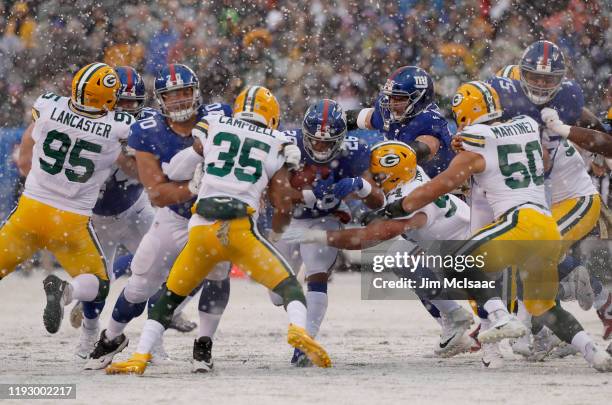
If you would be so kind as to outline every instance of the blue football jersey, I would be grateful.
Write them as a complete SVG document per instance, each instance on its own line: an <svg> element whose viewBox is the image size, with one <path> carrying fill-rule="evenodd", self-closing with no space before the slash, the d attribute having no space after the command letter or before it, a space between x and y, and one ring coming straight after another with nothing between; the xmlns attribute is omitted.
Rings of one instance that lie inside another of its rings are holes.
<svg viewBox="0 0 612 405"><path fill-rule="evenodd" d="M507 78L497 77L493 77L487 81L498 93L503 110L502 120L509 120L520 115L527 115L542 125L541 115L541 110L546 107L555 109L559 113L559 117L566 125L574 125L580 117L584 104L584 96L580 87L574 80L564 80L561 85L560 89L552 99L547 103L543 105L537 105L531 102L525 94L520 84L520 81Z"/></svg>
<svg viewBox="0 0 612 405"><path fill-rule="evenodd" d="M354 136L347 136L340 150L338 156L328 163L318 163L310 158L304 148L302 130L299 129L295 130L290 130L283 132L287 137L300 148L302 154L301 161L304 167L311 166L316 166L321 173L327 178L332 175L334 183L342 179L361 176L365 171L369 169L370 157L370 146L367 141ZM333 200L326 203L324 208L321 207L312 209L304 206L298 206L294 211L294 217L299 219L310 218L315 218L329 215L337 211L342 202L334 198Z"/></svg>
<svg viewBox="0 0 612 405"><path fill-rule="evenodd" d="M169 127L164 116L160 112L156 112L146 119L135 123L130 128L130 133L128 139L128 145L138 151L147 152L156 156L159 160L162 169L169 163L173 156L182 150L192 146L194 139L190 136L184 137L177 134ZM232 116L232 110L230 106L226 104L216 103L202 106L198 109L198 120L208 115L215 114L222 114L228 116ZM186 218L191 218L191 207L195 201L195 197L187 202L168 206L171 210Z"/></svg>
<svg viewBox="0 0 612 405"><path fill-rule="evenodd" d="M110 216L117 215L125 211L133 205L140 197L144 189L141 183L136 179L131 178L124 173L120 168L115 165L111 170L111 174L101 188L96 204L93 209L93 214L104 216ZM147 107L142 110L136 119L140 120L147 119L158 112L154 109Z"/></svg>
<svg viewBox="0 0 612 405"><path fill-rule="evenodd" d="M397 140L405 143L409 143L413 141L418 137L422 135L429 135L437 138L440 142L440 146L436 155L431 159L421 164L420 165L429 177L433 177L445 170L454 156L454 153L451 148L451 136L446 119L443 117L436 104L430 104L425 110L403 123L392 123L387 131L384 128L384 112L380 106L381 96L375 101L374 111L371 118L371 123L372 127L383 133L387 140Z"/></svg>

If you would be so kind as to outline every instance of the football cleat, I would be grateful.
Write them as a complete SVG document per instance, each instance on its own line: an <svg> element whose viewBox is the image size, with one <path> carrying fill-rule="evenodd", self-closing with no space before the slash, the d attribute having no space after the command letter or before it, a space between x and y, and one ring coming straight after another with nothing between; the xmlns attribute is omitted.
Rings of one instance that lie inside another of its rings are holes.
<svg viewBox="0 0 612 405"><path fill-rule="evenodd" d="M592 307L594 300L594 294L593 290L591 286L590 275L587 269L583 266L578 266L571 272L570 277L575 289L575 295L578 302L581 308L586 311Z"/></svg>
<svg viewBox="0 0 612 405"><path fill-rule="evenodd" d="M151 354L147 353L143 354L139 353L134 353L127 361L123 362L112 363L105 368L106 374L137 374L142 375L147 367L147 363L151 358Z"/></svg>
<svg viewBox="0 0 612 405"><path fill-rule="evenodd" d="M504 359L502 355L499 347L499 343L486 343L482 345L482 355L481 359L482 365L486 368L494 369L503 367Z"/></svg>
<svg viewBox="0 0 612 405"><path fill-rule="evenodd" d="M76 356L77 356L83 359L87 359L94 348L98 338L99 328L92 329L88 329L84 327L81 330L80 338L78 346L77 345Z"/></svg>
<svg viewBox="0 0 612 405"><path fill-rule="evenodd" d="M192 363L193 365L192 372L197 373L206 373L212 371L213 367L212 354L212 345L213 343L211 338L206 336L202 336L194 341L193 354L193 359Z"/></svg>
<svg viewBox="0 0 612 405"><path fill-rule="evenodd" d="M543 361L562 341L555 335L546 327L543 327L538 333L534 335L533 342L532 353L526 358L530 361L536 362Z"/></svg>
<svg viewBox="0 0 612 405"><path fill-rule="evenodd" d="M83 317L84 317L83 313L83 309L82 302L78 301L73 307L70 313L69 319L70 321L71 326L76 329L80 328L82 324Z"/></svg>
<svg viewBox="0 0 612 405"><path fill-rule="evenodd" d="M604 340L608 340L612 338L612 293L609 293L608 298L606 302L602 307L597 310L598 315L603 324L604 329L603 336Z"/></svg>
<svg viewBox="0 0 612 405"><path fill-rule="evenodd" d="M526 334L516 339L512 339L510 343L513 353L521 356L528 357L532 355L531 334Z"/></svg>
<svg viewBox="0 0 612 405"><path fill-rule="evenodd" d="M112 361L114 356L128 346L129 340L123 333L112 340L107 339L106 334L106 330L103 330L98 341L95 344L94 349L89 356L89 359L84 369L87 370L93 370L102 369L109 365Z"/></svg>
<svg viewBox="0 0 612 405"><path fill-rule="evenodd" d="M197 324L184 318L181 313L175 316L174 316L171 322L168 327L170 329L174 329L180 332L185 333L189 332L193 330L197 327Z"/></svg>
<svg viewBox="0 0 612 405"><path fill-rule="evenodd" d="M331 360L323 347L319 345L316 341L309 336L305 329L290 323L288 330L288 335L287 340L290 345L303 351L313 363L319 367L328 368L326 367L331 367Z"/></svg>
<svg viewBox="0 0 612 405"><path fill-rule="evenodd" d="M443 328L438 346L434 351L437 356L444 357L451 357L458 354L469 351L472 345L472 340L467 332L474 321L472 314L461 307L454 309L450 314L441 314L441 320Z"/></svg>
<svg viewBox="0 0 612 405"><path fill-rule="evenodd" d="M587 360L590 366L601 372L612 372L612 358L609 353L598 348L594 346L591 347L592 352L588 356Z"/></svg>
<svg viewBox="0 0 612 405"><path fill-rule="evenodd" d="M297 367L309 367L313 365L313 364L303 351L299 349L295 348L294 351L291 361L291 364Z"/></svg>
<svg viewBox="0 0 612 405"><path fill-rule="evenodd" d="M514 317L509 314L506 314L498 320L488 329L484 331L481 330L479 334L479 341L482 343L492 343L497 342L506 338L517 338L525 335L528 331L524 324Z"/></svg>
<svg viewBox="0 0 612 405"><path fill-rule="evenodd" d="M49 275L44 279L43 284L47 299L47 304L44 310L43 316L43 320L45 327L48 332L53 334L57 332L60 328L64 313L64 306L63 297L64 291L68 283L53 275Z"/></svg>
<svg viewBox="0 0 612 405"><path fill-rule="evenodd" d="M572 345L565 342L561 342L559 346L558 346L551 352L549 356L552 358L564 358L570 356L575 355L580 353L578 349L577 349Z"/></svg>

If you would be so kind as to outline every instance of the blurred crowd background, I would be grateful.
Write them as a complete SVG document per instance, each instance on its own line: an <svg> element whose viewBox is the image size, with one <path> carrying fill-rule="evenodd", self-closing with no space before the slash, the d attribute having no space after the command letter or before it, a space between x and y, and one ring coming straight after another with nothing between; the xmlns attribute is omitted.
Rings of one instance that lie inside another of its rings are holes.
<svg viewBox="0 0 612 405"><path fill-rule="evenodd" d="M452 93L462 81L488 77L505 64L517 63L525 46L540 38L546 38L562 46L570 67L569 76L577 79L583 88L590 108L598 114L608 109L612 101L609 90L612 67L611 2L606 0L575 0L536 2L509 0L395 0L319 0L305 1L265 0L170 0L153 2L96 0L0 1L0 127L21 127L28 123L29 106L37 96L48 89L67 96L72 74L80 67L93 61L103 61L111 65L132 65L144 74L148 85L160 66L169 62L180 62L192 67L199 76L205 102L231 101L245 83L262 84L270 88L280 100L285 124L298 123L310 100L321 97L337 98L346 109L371 104L388 75L398 66L414 64L429 70L434 77L440 105L445 108Z"/></svg>

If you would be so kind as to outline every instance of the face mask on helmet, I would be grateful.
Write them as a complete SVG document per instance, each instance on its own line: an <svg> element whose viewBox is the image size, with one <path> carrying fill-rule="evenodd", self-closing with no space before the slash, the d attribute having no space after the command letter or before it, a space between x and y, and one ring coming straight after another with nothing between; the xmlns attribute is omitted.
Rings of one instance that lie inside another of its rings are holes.
<svg viewBox="0 0 612 405"><path fill-rule="evenodd" d="M383 91L384 96L381 100L380 105L383 111L385 119L390 123L394 123L396 122L401 123L410 118L418 113L415 110L415 105L423 96L426 90L418 90L408 95L399 95L389 92Z"/></svg>
<svg viewBox="0 0 612 405"><path fill-rule="evenodd" d="M521 84L528 98L535 104L541 105L551 100L560 88L564 75L563 73L542 73L528 70L523 67L521 69Z"/></svg>
<svg viewBox="0 0 612 405"><path fill-rule="evenodd" d="M194 86L189 86L176 89L171 89L161 92L156 92L156 97L160 105L163 115L176 122L183 122L189 120L196 112L200 104L199 89Z"/></svg>
<svg viewBox="0 0 612 405"><path fill-rule="evenodd" d="M143 108L144 108L145 100L144 98L136 98L119 96L115 109L116 110L122 112L126 112L135 116L139 115Z"/></svg>
<svg viewBox="0 0 612 405"><path fill-rule="evenodd" d="M304 126L303 128L304 138L303 138L305 150L310 157L317 163L326 163L336 157L343 143L346 134L346 130L339 134L332 135L328 132L322 133L320 131L313 134L308 131Z"/></svg>

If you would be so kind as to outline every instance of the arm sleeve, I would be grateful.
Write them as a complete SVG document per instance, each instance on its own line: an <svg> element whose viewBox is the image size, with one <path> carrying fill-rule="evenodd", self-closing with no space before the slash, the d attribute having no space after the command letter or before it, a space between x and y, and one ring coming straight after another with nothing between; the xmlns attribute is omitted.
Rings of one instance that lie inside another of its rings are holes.
<svg viewBox="0 0 612 405"><path fill-rule="evenodd" d="M164 172L169 179L176 181L190 180L192 178L197 165L203 161L203 157L196 152L191 146L181 151L172 157L168 165L164 167Z"/></svg>
<svg viewBox="0 0 612 405"><path fill-rule="evenodd" d="M484 134L480 129L478 124L473 126L467 127L463 131L457 134L462 137L462 145L464 149L473 152L482 154L484 152L486 145L486 138Z"/></svg>

